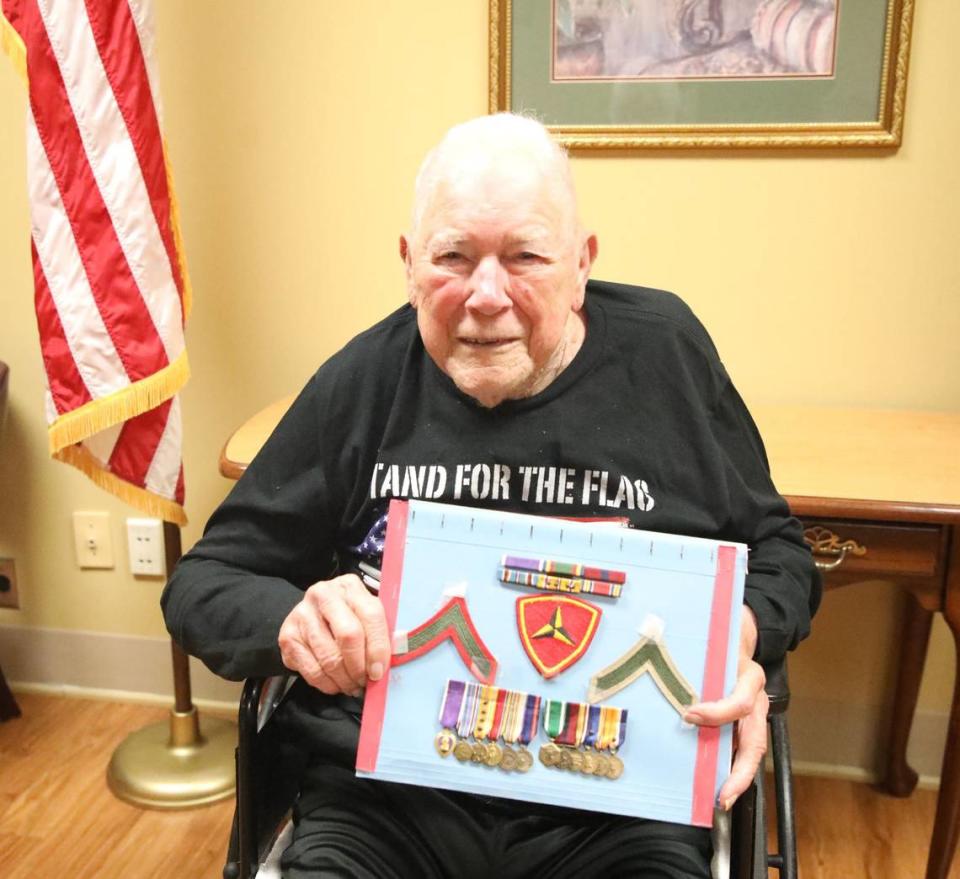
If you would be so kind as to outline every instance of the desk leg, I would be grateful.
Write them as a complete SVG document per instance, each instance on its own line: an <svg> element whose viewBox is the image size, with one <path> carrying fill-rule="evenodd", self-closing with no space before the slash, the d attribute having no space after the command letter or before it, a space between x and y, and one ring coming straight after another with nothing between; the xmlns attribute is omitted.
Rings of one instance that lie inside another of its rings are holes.
<svg viewBox="0 0 960 879"><path fill-rule="evenodd" d="M21 712L8 686L3 673L2 668L0 668L0 721L5 721L20 716Z"/></svg>
<svg viewBox="0 0 960 879"><path fill-rule="evenodd" d="M953 635L957 657L957 671L945 750L941 773L941 780L929 857L927 866L926 879L946 879L960 838L960 528L954 528L953 541L947 575L946 596L944 616Z"/></svg>
<svg viewBox="0 0 960 879"><path fill-rule="evenodd" d="M888 792L899 797L909 796L915 788L918 780L917 773L907 764L906 755L908 739L916 706L930 635L933 613L923 608L910 592L905 597L905 610L900 641L901 649L894 700L889 742L885 786Z"/></svg>

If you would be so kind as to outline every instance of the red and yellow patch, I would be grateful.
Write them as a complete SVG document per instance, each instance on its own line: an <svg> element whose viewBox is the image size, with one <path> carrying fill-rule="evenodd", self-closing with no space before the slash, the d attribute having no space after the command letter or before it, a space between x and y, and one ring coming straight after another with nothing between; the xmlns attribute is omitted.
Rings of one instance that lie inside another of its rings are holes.
<svg viewBox="0 0 960 879"><path fill-rule="evenodd" d="M602 613L600 608L582 599L567 595L533 595L520 597L516 602L517 623L523 647L534 666L543 677L549 679L570 667L584 655L596 633Z"/></svg>

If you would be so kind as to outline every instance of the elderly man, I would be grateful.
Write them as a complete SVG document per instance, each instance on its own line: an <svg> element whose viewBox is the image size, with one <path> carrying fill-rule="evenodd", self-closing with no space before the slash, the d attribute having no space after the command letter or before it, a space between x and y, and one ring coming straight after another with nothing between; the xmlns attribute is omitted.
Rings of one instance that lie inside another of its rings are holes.
<svg viewBox="0 0 960 879"><path fill-rule="evenodd" d="M303 765L294 841L283 858L286 877L547 875L709 877L710 835L702 829L356 779L353 770L363 687L384 675L390 661L390 638L381 605L351 570L382 548L383 515L390 497L418 497L548 515L627 517L635 527L748 542L751 547L738 683L727 699L690 708L686 720L709 725L739 722L736 762L719 795L724 809L749 785L766 746L763 660L780 655L805 636L820 593L800 527L770 482L761 441L705 330L677 297L665 292L590 281L598 242L579 225L568 159L538 122L504 114L470 121L451 130L426 160L418 177L411 230L400 239L410 303L357 337L319 369L226 501L213 515L203 538L179 564L162 599L173 638L228 679L296 671L300 678L277 719L301 752ZM463 462L479 462L513 478L486 492L456 474ZM575 492L559 492L544 476L552 467L596 474Z"/></svg>

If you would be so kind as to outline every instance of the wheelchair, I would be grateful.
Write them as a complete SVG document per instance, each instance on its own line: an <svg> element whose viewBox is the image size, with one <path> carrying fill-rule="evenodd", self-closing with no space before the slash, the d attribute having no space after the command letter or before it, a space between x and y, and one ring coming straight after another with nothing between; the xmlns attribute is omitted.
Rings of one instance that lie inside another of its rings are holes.
<svg viewBox="0 0 960 879"><path fill-rule="evenodd" d="M236 804L223 879L251 879L258 874L264 879L268 870L278 877L275 864L278 852L289 841L290 811L298 793L296 773L267 720L285 694L291 678L247 679L240 701L238 739ZM764 769L762 765L752 786L738 800L730 814L718 812L713 832L715 853L713 867L714 879L766 879L770 867L778 870L781 879L797 879L796 842L789 740L786 720L789 692L785 659L765 668L770 704L768 730L775 788L777 853L768 852L766 806L764 792Z"/></svg>

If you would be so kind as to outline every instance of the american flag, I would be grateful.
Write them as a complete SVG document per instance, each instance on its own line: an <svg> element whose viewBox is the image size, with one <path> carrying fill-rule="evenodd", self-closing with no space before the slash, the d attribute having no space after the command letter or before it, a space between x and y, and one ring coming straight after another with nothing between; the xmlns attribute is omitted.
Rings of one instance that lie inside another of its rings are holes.
<svg viewBox="0 0 960 879"><path fill-rule="evenodd" d="M26 127L36 313L47 383L46 404L51 454L80 469L101 486L144 512L181 524L185 522L180 403L175 395L189 376L183 329L190 296L162 127L150 0L0 0L0 42L27 84L29 99Z"/></svg>

